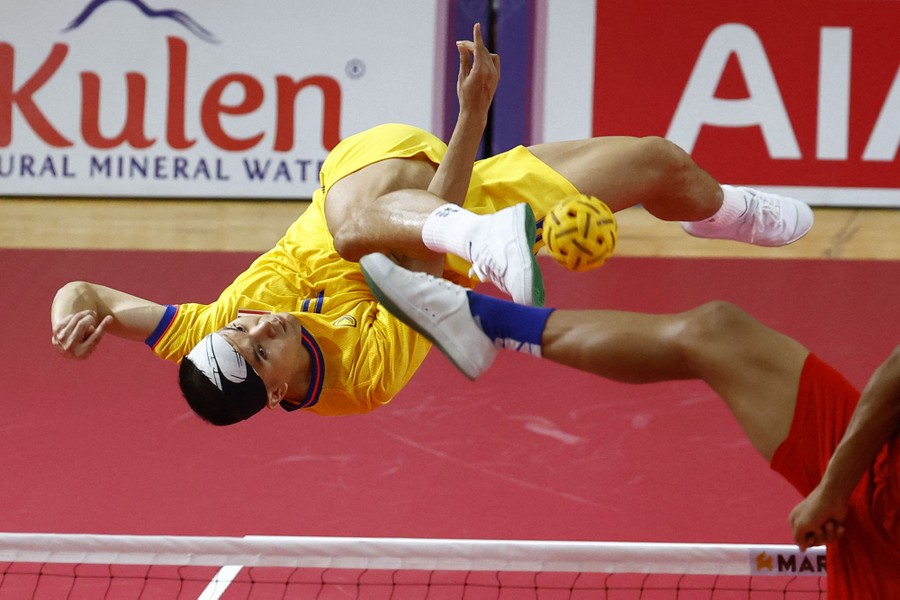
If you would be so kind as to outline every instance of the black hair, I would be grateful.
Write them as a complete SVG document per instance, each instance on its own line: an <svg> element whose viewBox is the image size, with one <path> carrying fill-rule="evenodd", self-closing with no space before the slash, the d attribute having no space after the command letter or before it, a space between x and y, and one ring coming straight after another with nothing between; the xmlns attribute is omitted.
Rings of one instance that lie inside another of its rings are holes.
<svg viewBox="0 0 900 600"><path fill-rule="evenodd" d="M243 421L263 409L267 403L267 393L264 383L254 371L250 370L246 380L237 385L233 384L226 386L225 391L221 390L188 358L184 358L179 365L179 385L184 397L194 412L204 420L216 426L227 426Z"/></svg>

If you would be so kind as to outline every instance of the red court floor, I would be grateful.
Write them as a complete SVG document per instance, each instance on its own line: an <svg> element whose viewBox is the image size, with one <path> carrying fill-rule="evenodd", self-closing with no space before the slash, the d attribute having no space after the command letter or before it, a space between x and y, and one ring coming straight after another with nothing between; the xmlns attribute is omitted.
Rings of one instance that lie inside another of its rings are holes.
<svg viewBox="0 0 900 600"><path fill-rule="evenodd" d="M0 250L0 295L6 318L2 337L0 443L0 531L210 535L252 534L770 543L788 543L787 513L799 497L758 458L718 399L702 383L620 385L521 355L504 354L482 381L468 382L439 353L433 353L409 386L391 405L366 416L331 418L272 410L239 426L219 430L197 420L179 396L175 366L157 360L146 347L109 338L88 362L62 359L50 345L49 307L55 290L69 279L89 279L164 302L207 301L254 257L245 254ZM664 312L685 309L712 299L734 300L767 323L802 340L859 384L899 340L895 306L900 293L900 262L617 258L595 273L571 274L549 261L542 261L551 305Z"/></svg>

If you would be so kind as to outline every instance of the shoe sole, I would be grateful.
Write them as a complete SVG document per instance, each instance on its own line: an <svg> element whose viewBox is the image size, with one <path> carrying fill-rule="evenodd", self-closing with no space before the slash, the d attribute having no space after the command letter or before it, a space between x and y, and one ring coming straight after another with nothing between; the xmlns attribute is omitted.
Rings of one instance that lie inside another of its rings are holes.
<svg viewBox="0 0 900 600"><path fill-rule="evenodd" d="M462 363L456 359L454 354L447 349L448 343L439 333L434 334L418 323L403 309L394 302L377 278L382 275L386 278L388 274L383 272L378 263L380 259L364 257L360 260L361 271L370 289L380 304L386 308L392 315L427 339L443 353L458 370L471 380L475 380L480 373L480 369Z"/></svg>
<svg viewBox="0 0 900 600"><path fill-rule="evenodd" d="M533 211L529 204L524 204L525 212L525 231L528 242L528 246L527 250L532 266L532 288L531 293L533 306L543 307L545 300L545 288L541 268L533 251L536 241L536 220Z"/></svg>

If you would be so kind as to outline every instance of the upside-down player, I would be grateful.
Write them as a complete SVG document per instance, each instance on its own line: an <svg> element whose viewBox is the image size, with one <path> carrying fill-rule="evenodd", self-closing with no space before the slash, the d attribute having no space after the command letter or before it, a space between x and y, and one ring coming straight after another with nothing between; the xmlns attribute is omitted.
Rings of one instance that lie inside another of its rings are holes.
<svg viewBox="0 0 900 600"><path fill-rule="evenodd" d="M385 252L412 269L438 274L470 286L489 280L521 304L542 304L544 287L534 256L537 220L559 201L579 192L603 198L615 211L640 203L657 218L682 221L691 234L772 246L791 243L811 229L813 212L804 203L747 189L721 186L678 147L660 138L613 137L521 147L474 163L499 75L499 57L488 52L476 24L472 41L460 42L459 117L448 146L422 130L403 125L386 124L345 139L327 156L311 206L299 217L276 247L261 256L211 303L162 304L101 285L77 281L60 288L52 306L53 344L66 357L86 358L107 333L148 344L157 356L180 364L180 386L191 407L205 420L222 426L240 421L269 405L330 415L369 411L390 401L413 375L431 345L380 308L365 283L356 262L364 253Z"/></svg>

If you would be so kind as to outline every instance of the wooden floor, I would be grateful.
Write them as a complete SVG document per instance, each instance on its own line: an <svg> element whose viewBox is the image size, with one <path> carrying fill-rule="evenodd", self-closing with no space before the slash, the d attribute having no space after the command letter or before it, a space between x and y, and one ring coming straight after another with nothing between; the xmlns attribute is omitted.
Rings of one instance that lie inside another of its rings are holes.
<svg viewBox="0 0 900 600"><path fill-rule="evenodd" d="M0 248L43 248L240 251L261 252L271 247L306 206L305 202L164 200L98 200L0 199ZM685 234L678 224L658 221L638 207L618 213L620 237L617 256L728 256L774 258L864 259L900 260L900 209L855 209L815 208L816 225L805 238L790 246L776 249L761 248L730 242L695 239Z"/></svg>

